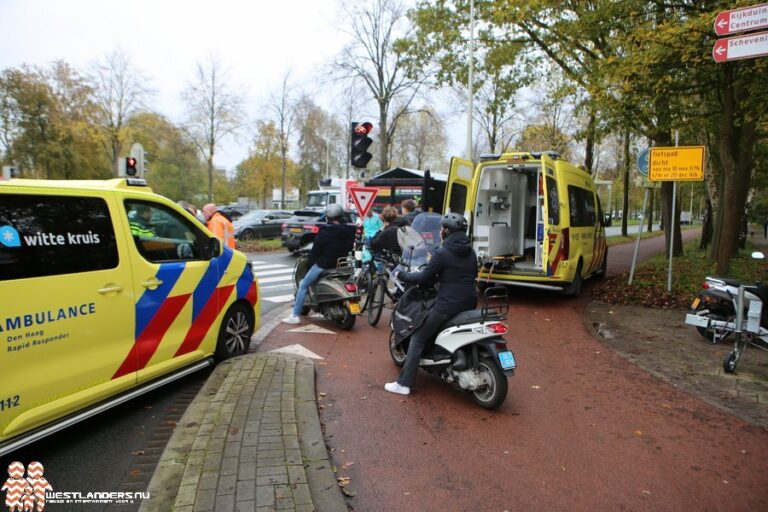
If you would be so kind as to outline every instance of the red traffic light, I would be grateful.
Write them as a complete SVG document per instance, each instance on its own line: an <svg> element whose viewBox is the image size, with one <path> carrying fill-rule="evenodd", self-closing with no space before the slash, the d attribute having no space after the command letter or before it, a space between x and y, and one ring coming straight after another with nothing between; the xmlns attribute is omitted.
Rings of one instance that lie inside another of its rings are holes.
<svg viewBox="0 0 768 512"><path fill-rule="evenodd" d="M363 122L365 123L357 123L355 127L354 128L354 132L357 134L362 135L366 135L370 133L372 131L373 127L372 123L368 122Z"/></svg>
<svg viewBox="0 0 768 512"><path fill-rule="evenodd" d="M137 162L137 160L136 159L132 157L128 157L126 160L127 165L130 167L135 167Z"/></svg>

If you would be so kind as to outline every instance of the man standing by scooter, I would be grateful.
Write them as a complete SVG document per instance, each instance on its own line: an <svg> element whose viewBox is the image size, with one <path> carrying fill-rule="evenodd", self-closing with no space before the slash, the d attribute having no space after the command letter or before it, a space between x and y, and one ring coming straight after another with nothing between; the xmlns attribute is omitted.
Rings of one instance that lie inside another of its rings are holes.
<svg viewBox="0 0 768 512"><path fill-rule="evenodd" d="M439 285L438 294L422 325L411 336L405 363L398 379L384 385L386 391L405 395L409 394L415 380L423 350L445 321L461 312L476 308L476 294L475 283L477 276L477 257L466 234L468 224L466 219L457 213L448 213L440 220L442 244L434 253L426 268L419 272L399 273L396 277L402 281L419 284L437 281Z"/></svg>
<svg viewBox="0 0 768 512"><path fill-rule="evenodd" d="M338 259L347 255L353 249L355 237L355 226L343 224L343 217L344 213L341 206L337 204L330 204L326 210L326 218L327 224L321 227L313 242L313 246L310 252L308 262L309 269L299 284L294 305L291 314L282 320L286 324L300 324L300 312L304 306L305 299L310 286L317 282L324 270L336 268Z"/></svg>

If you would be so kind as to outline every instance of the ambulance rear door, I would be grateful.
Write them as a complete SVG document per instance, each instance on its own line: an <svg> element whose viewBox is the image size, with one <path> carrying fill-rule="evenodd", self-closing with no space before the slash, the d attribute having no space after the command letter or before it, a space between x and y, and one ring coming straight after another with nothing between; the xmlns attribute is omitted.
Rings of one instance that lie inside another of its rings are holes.
<svg viewBox="0 0 768 512"><path fill-rule="evenodd" d="M470 232L471 234L472 213L475 196L474 178L475 174L475 166L471 161L452 156L450 167L444 202L443 213L452 212L462 214L470 224Z"/></svg>
<svg viewBox="0 0 768 512"><path fill-rule="evenodd" d="M556 168L556 162L546 154L542 154L537 186L536 209L537 216L536 223L536 246L537 264L546 275L550 276L554 275L562 257L562 231L560 227L560 198Z"/></svg>

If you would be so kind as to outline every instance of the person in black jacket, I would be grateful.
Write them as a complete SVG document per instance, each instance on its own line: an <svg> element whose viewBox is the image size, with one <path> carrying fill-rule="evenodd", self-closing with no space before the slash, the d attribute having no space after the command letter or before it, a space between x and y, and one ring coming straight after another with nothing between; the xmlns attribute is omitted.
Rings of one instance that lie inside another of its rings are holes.
<svg viewBox="0 0 768 512"><path fill-rule="evenodd" d="M435 252L426 268L419 272L400 273L396 277L404 282L427 284L436 280L439 284L437 297L421 327L411 335L405 363L397 381L385 384L385 390L405 395L409 394L414 382L423 350L436 333L438 329L445 321L459 313L476 308L476 294L475 283L477 276L477 257L466 234L468 223L460 214L449 213L441 218L441 236L443 243Z"/></svg>
<svg viewBox="0 0 768 512"><path fill-rule="evenodd" d="M381 216L385 226L371 241L371 249L375 252L380 252L384 250L390 251L395 254L400 255L402 251L398 241L397 230L401 227L410 225L407 221L398 215L396 208L389 206L382 211Z"/></svg>
<svg viewBox="0 0 768 512"><path fill-rule="evenodd" d="M313 246L310 252L308 261L309 269L300 283L297 291L295 303L291 314L282 321L293 325L301 322L299 316L303 307L306 296L310 287L317 281L324 270L336 268L338 259L347 255L354 245L355 233L354 226L343 224L343 208L337 204L330 204L326 211L327 224L321 227L313 242Z"/></svg>
<svg viewBox="0 0 768 512"><path fill-rule="evenodd" d="M414 219L422 212L417 206L416 202L412 199L407 199L401 202L401 214L403 218L407 221L409 225L413 223Z"/></svg>

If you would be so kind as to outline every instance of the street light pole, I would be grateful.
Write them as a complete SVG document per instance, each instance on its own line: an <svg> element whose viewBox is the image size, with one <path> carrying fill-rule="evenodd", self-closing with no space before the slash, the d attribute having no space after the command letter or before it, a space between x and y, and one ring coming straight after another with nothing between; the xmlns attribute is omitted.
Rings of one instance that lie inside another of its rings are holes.
<svg viewBox="0 0 768 512"><path fill-rule="evenodd" d="M473 150L472 152L473 144L473 85L474 63L474 48L475 44L474 37L475 25L474 0L470 0L470 36L469 59L468 86L467 124L467 142L465 156L468 160L472 160Z"/></svg>

